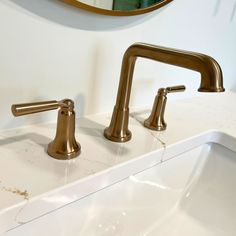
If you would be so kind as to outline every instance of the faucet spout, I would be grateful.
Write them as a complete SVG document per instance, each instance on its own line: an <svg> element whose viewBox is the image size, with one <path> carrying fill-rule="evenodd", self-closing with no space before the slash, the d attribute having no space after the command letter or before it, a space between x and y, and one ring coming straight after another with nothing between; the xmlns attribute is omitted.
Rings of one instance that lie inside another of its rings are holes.
<svg viewBox="0 0 236 236"><path fill-rule="evenodd" d="M224 92L222 71L216 60L209 56L203 54L158 46L141 43L135 43L127 49L123 57L119 86L117 95L116 104L114 108L110 126L105 129L104 136L111 141L120 142L125 142L131 139L131 133L128 128L129 110L129 103L134 69L136 60L139 57L145 58L181 67L192 70L197 71L201 74L201 82L198 91L203 92Z"/></svg>

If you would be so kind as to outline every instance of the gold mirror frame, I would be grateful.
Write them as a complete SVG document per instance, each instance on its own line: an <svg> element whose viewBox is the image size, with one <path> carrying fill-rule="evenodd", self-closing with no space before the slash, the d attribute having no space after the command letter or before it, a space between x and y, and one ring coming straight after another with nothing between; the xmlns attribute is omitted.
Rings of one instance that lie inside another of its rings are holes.
<svg viewBox="0 0 236 236"><path fill-rule="evenodd" d="M174 0L164 0L161 2L145 8L134 10L127 11L115 10L108 10L88 5L77 0L62 0L62 1L75 7L79 8L92 12L99 14L115 16L130 16L142 14L150 12L162 7L167 4Z"/></svg>

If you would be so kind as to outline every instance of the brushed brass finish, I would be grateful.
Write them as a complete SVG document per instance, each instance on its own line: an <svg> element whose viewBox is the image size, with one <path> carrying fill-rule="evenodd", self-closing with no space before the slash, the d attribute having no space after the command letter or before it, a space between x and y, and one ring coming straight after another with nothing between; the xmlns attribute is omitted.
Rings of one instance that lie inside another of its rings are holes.
<svg viewBox="0 0 236 236"><path fill-rule="evenodd" d="M14 116L19 116L36 113L46 111L57 109L58 109L59 105L59 104L57 101L53 100L52 101L38 102L34 103L30 103L16 104L12 105L12 112Z"/></svg>
<svg viewBox="0 0 236 236"><path fill-rule="evenodd" d="M192 52L174 49L141 43L135 43L127 49L123 57L120 79L116 102L109 127L104 130L104 136L111 141L120 142L125 142L131 139L131 133L128 128L129 114L129 103L132 83L133 75L136 59L139 57L155 60L156 61L178 66L200 72L201 76L201 83L198 91L205 92L224 92L222 71L218 63L211 57L203 54Z"/></svg>
<svg viewBox="0 0 236 236"><path fill-rule="evenodd" d="M142 14L150 12L162 7L174 0L164 0L158 3L152 5L148 7L140 9L126 11L116 10L109 10L96 7L83 3L78 0L60 0L75 7L83 9L94 13L106 15L115 16L130 16Z"/></svg>
<svg viewBox="0 0 236 236"><path fill-rule="evenodd" d="M185 90L185 86L184 85L181 85L177 86L169 87L165 88L161 88L159 89L154 102L150 116L144 121L144 126L150 129L158 131L162 131L166 129L167 125L164 119L165 108L167 99L167 93L181 92Z"/></svg>
<svg viewBox="0 0 236 236"><path fill-rule="evenodd" d="M184 90L186 89L184 85L176 85L178 86L173 86L165 88L164 91L165 89L167 93L173 93L186 91ZM161 90L160 88L159 90Z"/></svg>
<svg viewBox="0 0 236 236"><path fill-rule="evenodd" d="M55 109L60 108L58 112L57 127L56 135L53 141L49 143L47 151L49 155L56 159L63 160L67 160L77 157L81 152L81 148L80 144L76 142L75 135L75 121L74 102L69 99L65 99L61 101L54 101L56 100L51 101L31 103L17 104L12 104L12 112L14 116L20 116L40 112L51 110Z"/></svg>

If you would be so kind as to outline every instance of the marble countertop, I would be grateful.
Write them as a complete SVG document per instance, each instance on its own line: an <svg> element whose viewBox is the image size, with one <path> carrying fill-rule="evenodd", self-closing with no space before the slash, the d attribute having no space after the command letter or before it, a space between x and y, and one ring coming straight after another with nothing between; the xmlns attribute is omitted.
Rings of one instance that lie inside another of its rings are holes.
<svg viewBox="0 0 236 236"><path fill-rule="evenodd" d="M216 93L212 93L197 97L175 101L168 101L165 117L167 124L167 130L162 132L151 131L143 127L142 122L149 115L150 110L140 109L132 113L131 109L129 128L132 133L132 140L126 143L116 143L106 140L103 136L103 131L110 121L110 115L106 114L93 115L77 119L76 124L76 137L82 148L82 153L78 158L66 161L55 160L46 154L47 145L54 137L56 124L52 123L36 125L0 132L0 141L0 233L1 233L27 222L39 216L47 213L119 181L138 170L129 165L125 170L124 165L151 152L157 152L156 160L141 168L145 169L166 159L164 149L168 146L210 130L216 130L224 132L236 138L236 113L234 107L234 101L236 101L236 94L232 92Z"/></svg>

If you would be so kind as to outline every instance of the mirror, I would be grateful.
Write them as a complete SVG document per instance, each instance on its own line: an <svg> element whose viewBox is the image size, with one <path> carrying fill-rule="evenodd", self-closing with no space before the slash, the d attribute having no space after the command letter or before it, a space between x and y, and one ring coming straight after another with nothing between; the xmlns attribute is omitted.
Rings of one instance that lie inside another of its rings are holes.
<svg viewBox="0 0 236 236"><path fill-rule="evenodd" d="M71 5L90 11L101 14L119 16L128 16L142 14L152 11L161 7L171 2L173 0L61 0Z"/></svg>

